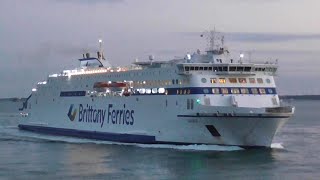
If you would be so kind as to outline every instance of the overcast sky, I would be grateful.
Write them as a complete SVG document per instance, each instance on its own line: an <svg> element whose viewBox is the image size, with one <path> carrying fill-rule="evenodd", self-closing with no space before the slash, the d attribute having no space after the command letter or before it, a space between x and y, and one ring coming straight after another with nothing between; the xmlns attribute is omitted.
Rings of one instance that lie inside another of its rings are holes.
<svg viewBox="0 0 320 180"><path fill-rule="evenodd" d="M2 84L0 88L1 97L25 97L29 95L31 89L39 81L45 80L47 75L66 69L77 67L77 60L85 50L95 51L98 39L102 38L105 42L104 47L107 58L115 65L125 65L131 63L135 58L146 59L149 54L154 54L157 60L165 60L204 48L207 43L198 36L204 31L215 27L220 31L225 32L227 44L236 57L241 52L252 51L252 59L262 60L279 59L280 65L277 81L280 94L320 94L320 63L319 59L320 51L320 25L319 0L185 0L28 0L0 0L0 80Z"/></svg>

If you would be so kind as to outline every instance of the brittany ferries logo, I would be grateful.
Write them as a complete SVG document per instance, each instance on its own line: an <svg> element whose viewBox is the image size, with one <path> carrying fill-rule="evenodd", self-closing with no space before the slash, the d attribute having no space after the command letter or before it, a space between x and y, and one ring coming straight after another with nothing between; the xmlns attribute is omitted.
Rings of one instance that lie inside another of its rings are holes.
<svg viewBox="0 0 320 180"><path fill-rule="evenodd" d="M68 112L68 116L71 121L74 121L75 118L77 113L77 108L76 110L75 108L73 112L73 106L74 106L72 103L72 106L71 104Z"/></svg>
<svg viewBox="0 0 320 180"><path fill-rule="evenodd" d="M71 104L67 115L71 121L74 121L77 115L78 110L79 110L78 117L78 122L85 123L95 123L100 124L101 127L103 127L104 123L110 124L129 125L133 125L134 123L134 110L130 109L127 109L125 104L124 103L122 107L115 108L112 104L108 104L107 109L101 108L102 109L97 109L92 106L88 104L84 105L83 104L79 104L79 108L74 108L74 104Z"/></svg>

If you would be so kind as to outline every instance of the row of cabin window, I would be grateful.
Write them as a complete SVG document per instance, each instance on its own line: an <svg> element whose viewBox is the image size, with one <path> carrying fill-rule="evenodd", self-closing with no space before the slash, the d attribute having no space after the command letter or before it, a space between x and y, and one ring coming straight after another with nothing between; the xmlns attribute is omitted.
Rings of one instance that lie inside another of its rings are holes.
<svg viewBox="0 0 320 180"><path fill-rule="evenodd" d="M252 78L247 78L250 80L246 81L248 80L245 78L228 78L229 82L232 83L245 83L249 82L249 83L253 84L257 82L257 83L262 84L263 84L263 79L261 78L256 78L258 79ZM212 84L218 83L225 84L226 82L226 78L211 78L210 81ZM266 82L269 83L271 82L270 79L267 79Z"/></svg>
<svg viewBox="0 0 320 180"><path fill-rule="evenodd" d="M202 67L192 66L188 67L189 66L185 67L185 71L216 71L214 72L221 71L228 71L228 66L214 67ZM251 67L245 67L239 66L241 67L229 67L229 71L239 71L243 72L241 71L249 72L251 71Z"/></svg>
<svg viewBox="0 0 320 180"><path fill-rule="evenodd" d="M190 94L191 90L190 92L190 89L182 89L184 90L181 89L179 90L177 90L177 94Z"/></svg>
<svg viewBox="0 0 320 180"><path fill-rule="evenodd" d="M189 66L191 67L187 66L185 67L185 71L216 71L214 72L221 71L228 71L228 66L214 67L205 67ZM252 67L234 66L230 66L229 69L229 71L249 72L251 71ZM276 68L256 68L253 70L258 71L266 71L275 72L276 70Z"/></svg>
<svg viewBox="0 0 320 180"><path fill-rule="evenodd" d="M268 90L269 95L270 94L274 93L273 90L274 89L257 88L251 88L252 95L253 94L266 94ZM249 89L247 88L231 88L231 94L249 94ZM220 88L222 89L216 88L212 88L212 94L230 94L228 88ZM183 89L177 90L176 94L190 94L190 89ZM203 93L205 94L209 94L209 89L203 89Z"/></svg>
<svg viewBox="0 0 320 180"><path fill-rule="evenodd" d="M271 94L274 93L272 89L267 89L267 90L264 88L251 88L252 95L253 94L264 94L268 93L266 91ZM231 94L249 94L249 89L247 88L231 88ZM215 94L229 94L229 92L228 88L221 88L221 92L219 88L212 88L212 93ZM205 88L204 91L206 90Z"/></svg>
<svg viewBox="0 0 320 180"><path fill-rule="evenodd" d="M255 71L265 71L276 72L277 68L255 68Z"/></svg>
<svg viewBox="0 0 320 180"><path fill-rule="evenodd" d="M178 80L180 79L173 79L171 80L159 80L143 81L133 81L133 86L141 86L145 85L158 86L162 86L178 84L180 85L185 84L189 84L189 81L186 79Z"/></svg>

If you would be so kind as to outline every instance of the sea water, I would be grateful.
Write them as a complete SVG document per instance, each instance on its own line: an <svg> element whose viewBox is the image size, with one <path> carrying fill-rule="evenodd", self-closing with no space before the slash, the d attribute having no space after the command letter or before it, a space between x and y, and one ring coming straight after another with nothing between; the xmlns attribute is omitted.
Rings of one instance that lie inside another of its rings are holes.
<svg viewBox="0 0 320 180"><path fill-rule="evenodd" d="M0 114L0 179L128 179L227 179L320 179L320 105L320 101L304 100L294 100L290 103L296 107L296 113L292 118L280 131L275 137L271 149L257 149L245 150L236 146L198 145L181 146L171 145L158 145L128 144L55 136L44 135L20 130L16 127L18 116L13 114Z"/></svg>

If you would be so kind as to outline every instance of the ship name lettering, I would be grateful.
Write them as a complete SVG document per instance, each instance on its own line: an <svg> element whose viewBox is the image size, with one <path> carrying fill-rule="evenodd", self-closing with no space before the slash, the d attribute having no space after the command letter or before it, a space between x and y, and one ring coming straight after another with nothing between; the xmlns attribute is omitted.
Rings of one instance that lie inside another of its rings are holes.
<svg viewBox="0 0 320 180"><path fill-rule="evenodd" d="M86 104L88 105L79 104L79 115L78 120L79 122L94 123L99 123L101 127L102 128L105 122L105 119L107 124L112 124L133 125L134 123L134 110L132 110L126 109L126 105L124 103L123 108L119 109L114 108L113 104L109 104L108 107L108 115L107 120L104 118L106 118L106 114L107 110L105 109L97 109L93 108L93 106Z"/></svg>
<svg viewBox="0 0 320 180"><path fill-rule="evenodd" d="M100 123L102 128L105 118L106 110L100 109L93 109L92 106L86 105L86 108L83 108L83 106L81 103L79 106L79 120L77 121L81 122L98 123Z"/></svg>
<svg viewBox="0 0 320 180"><path fill-rule="evenodd" d="M134 110L130 110L126 109L125 103L123 106L123 109L113 109L113 104L109 104L108 109L108 123L110 123L110 120L112 124L120 124L133 125L134 123Z"/></svg>

